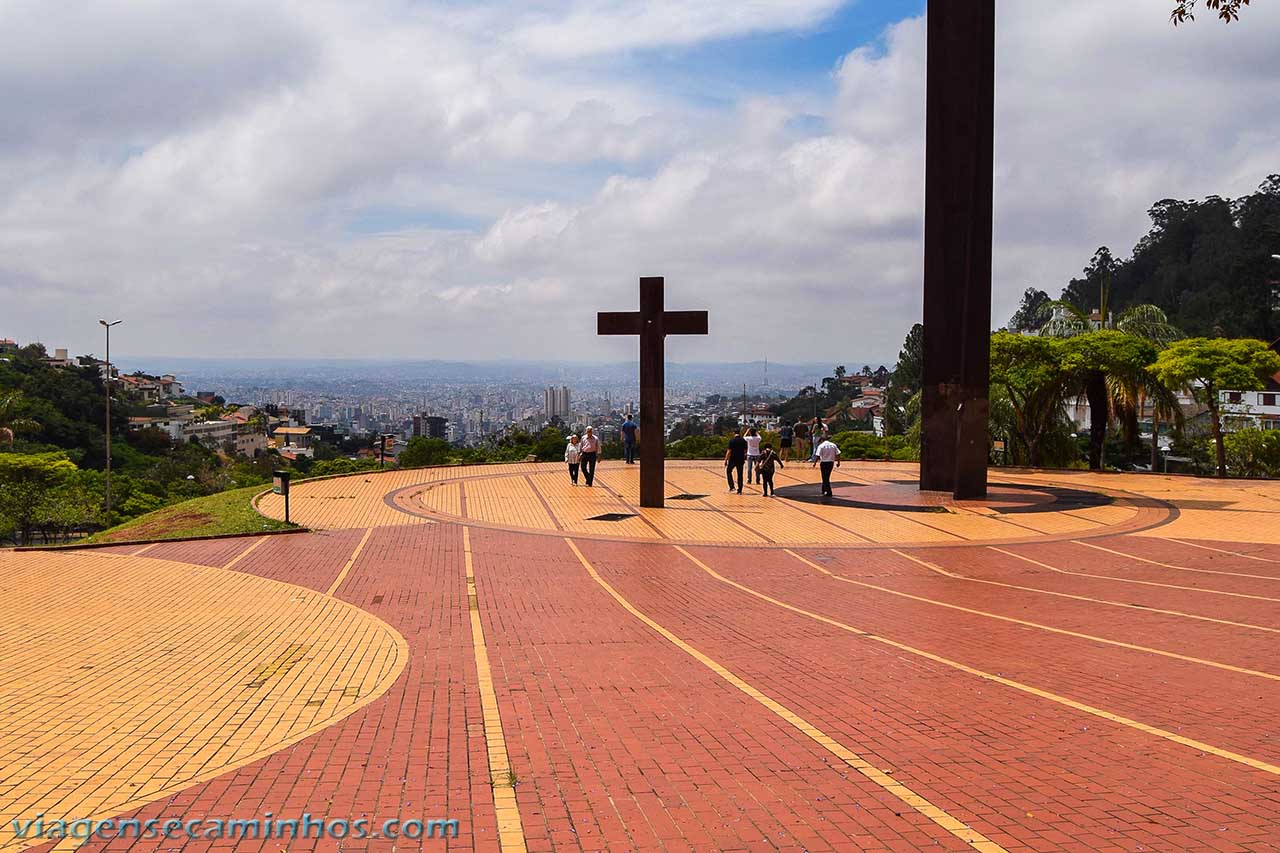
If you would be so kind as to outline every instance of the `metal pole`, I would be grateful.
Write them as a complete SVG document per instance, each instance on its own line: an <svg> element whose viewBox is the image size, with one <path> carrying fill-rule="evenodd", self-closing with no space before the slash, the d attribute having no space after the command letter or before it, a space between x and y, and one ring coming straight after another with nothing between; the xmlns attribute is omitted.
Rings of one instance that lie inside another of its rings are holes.
<svg viewBox="0 0 1280 853"><path fill-rule="evenodd" d="M106 352L105 356L106 364L105 425L106 450L105 485L105 497L106 521L109 526L111 507L110 476L111 472L111 436L110 419L111 387L110 336L110 324L106 324Z"/></svg>
<svg viewBox="0 0 1280 853"><path fill-rule="evenodd" d="M105 510L109 520L111 505L110 476L111 472L111 432L110 423L111 389L110 331L111 326L119 324L121 320L109 322L100 318L99 323L106 329L106 349L105 358L106 364L105 423L106 455L105 478Z"/></svg>

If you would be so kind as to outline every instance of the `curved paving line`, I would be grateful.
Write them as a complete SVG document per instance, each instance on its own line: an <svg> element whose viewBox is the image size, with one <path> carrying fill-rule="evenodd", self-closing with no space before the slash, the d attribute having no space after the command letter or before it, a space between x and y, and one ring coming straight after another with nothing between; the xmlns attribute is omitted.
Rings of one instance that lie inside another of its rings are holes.
<svg viewBox="0 0 1280 853"><path fill-rule="evenodd" d="M726 682L758 703L866 778L935 824L983 853L1003 853L1005 849L976 830L965 824L848 748L781 703L773 699L639 610L601 576L578 548L571 538L563 537L566 543L594 581L601 587L625 610L669 642L709 669Z"/></svg>
<svg viewBox="0 0 1280 853"><path fill-rule="evenodd" d="M680 546L675 548L711 577L742 592L779 607L865 639L885 645L997 684L1133 729L1276 776L1280 776L1280 766L1191 738L1080 702L1061 695L967 665L886 637L868 632L843 622L799 607L766 594L718 573Z"/></svg>
<svg viewBox="0 0 1280 853"><path fill-rule="evenodd" d="M107 797L86 807L85 812L65 815L66 820L102 820L124 814L168 796L228 774L296 744L342 721L376 701L401 677L408 662L409 652L407 641L400 633L382 619L355 605L318 591L286 582L219 567L203 566L175 561L158 561L143 557L138 561L153 564L160 562L205 573L235 575L253 579L254 585L288 592L292 598L300 595L315 596L329 607L345 611L382 632L390 642L393 656L384 672L365 694L349 704L337 708L322 720L286 734L261 747L214 768L201 771L138 796L114 802ZM14 837L0 843L0 850L18 850L51 843L49 838L21 839ZM266 677L283 674L292 664L288 649L276 661L268 662L259 673ZM54 849L72 849L82 843L84 839L65 838ZM120 777L112 790L120 790L128 776ZM63 561L70 555L48 555ZM46 813L46 822L59 819ZM3 830L11 831L11 824L5 824ZM6 772L7 779L13 782L14 776ZM127 746L130 740L126 737L122 742ZM175 618L175 623L189 624ZM201 746L197 746L191 752L197 753ZM118 778L109 775L105 781ZM25 820L31 816L19 814ZM131 560L128 555L117 555ZM276 697L284 702L287 697ZM293 651L294 658L301 653Z"/></svg>
<svg viewBox="0 0 1280 853"><path fill-rule="evenodd" d="M1124 490L1107 487L1096 487L1097 492L1126 499L1126 508L1134 510L1134 517L1130 520L1089 530L976 540L876 542L857 543L816 541L776 543L765 542L751 543L751 547L779 549L816 546L848 550L880 549L898 547L964 547L1073 541L1149 531L1171 523L1179 514L1177 507L1164 501ZM393 489L382 497L385 504L407 515L423 519L459 523L482 529L510 531L543 536L564 537L564 531L547 528L531 528L454 515L411 505L410 501L424 485L436 486L477 480L527 476L524 472L484 472L411 484ZM574 531L573 538L600 541L617 541L644 544L660 543L714 547L740 547L745 543L721 540L677 539L664 537L660 539L633 537ZM837 528L856 533L852 528L832 523ZM685 469L700 469L706 465L679 466Z"/></svg>

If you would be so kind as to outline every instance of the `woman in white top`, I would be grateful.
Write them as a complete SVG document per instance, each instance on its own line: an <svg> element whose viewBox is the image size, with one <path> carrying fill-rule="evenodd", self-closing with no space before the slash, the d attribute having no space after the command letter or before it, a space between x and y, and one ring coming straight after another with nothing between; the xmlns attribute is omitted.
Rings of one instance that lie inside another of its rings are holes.
<svg viewBox="0 0 1280 853"><path fill-rule="evenodd" d="M600 447L600 440L594 434L592 426L587 426L582 437L580 448L581 469L588 487L593 485L596 463Z"/></svg>
<svg viewBox="0 0 1280 853"><path fill-rule="evenodd" d="M761 437L755 427L750 427L745 434L744 438L747 444L747 455L746 480L748 484L753 483L753 473L756 469L760 460L761 452Z"/></svg>
<svg viewBox="0 0 1280 853"><path fill-rule="evenodd" d="M573 433L570 437L565 450L564 460L567 463L572 484L577 485L581 454L579 444L579 436Z"/></svg>

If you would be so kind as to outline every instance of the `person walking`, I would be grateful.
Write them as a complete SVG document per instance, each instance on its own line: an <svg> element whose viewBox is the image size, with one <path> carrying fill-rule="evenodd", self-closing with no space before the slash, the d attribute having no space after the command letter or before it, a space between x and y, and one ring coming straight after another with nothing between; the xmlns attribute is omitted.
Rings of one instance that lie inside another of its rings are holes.
<svg viewBox="0 0 1280 853"><path fill-rule="evenodd" d="M639 431L639 427L632 418L629 413L620 428L623 438L625 464L634 464L636 442Z"/></svg>
<svg viewBox="0 0 1280 853"><path fill-rule="evenodd" d="M565 452L564 459L567 464L571 481L573 485L577 486L581 457L581 453L579 443L579 437L576 433L570 436Z"/></svg>
<svg viewBox="0 0 1280 853"><path fill-rule="evenodd" d="M762 489L762 495L766 497L774 495L774 485L773 481L775 470L775 465L779 467L785 467L782 460L769 444L764 444L758 463L759 478Z"/></svg>
<svg viewBox="0 0 1280 853"><path fill-rule="evenodd" d="M782 423L779 431L780 451L780 458L785 461L790 459L790 450L792 446L794 437L794 429L790 421Z"/></svg>
<svg viewBox="0 0 1280 853"><path fill-rule="evenodd" d="M744 439L747 444L746 482L749 484L753 482L753 474L759 462L761 451L762 438L754 426L747 429Z"/></svg>
<svg viewBox="0 0 1280 853"><path fill-rule="evenodd" d="M802 420L797 420L794 425L794 434L796 445L796 459L802 459L807 455L806 450L806 441L809 436L809 428L807 423Z"/></svg>
<svg viewBox="0 0 1280 853"><path fill-rule="evenodd" d="M596 464L600 448L600 439L594 434L592 426L587 426L581 439L580 448L581 471L584 477L586 486L592 487L595 473Z"/></svg>
<svg viewBox="0 0 1280 853"><path fill-rule="evenodd" d="M811 454L810 461L813 462L817 461L817 448L828 436L826 428L822 421L819 417L815 416L809 426Z"/></svg>
<svg viewBox="0 0 1280 853"><path fill-rule="evenodd" d="M735 490L734 477L735 469L737 476L736 492L742 494L743 471L748 445L741 433L741 429L738 429L728 443L725 458L726 473L730 493Z"/></svg>
<svg viewBox="0 0 1280 853"><path fill-rule="evenodd" d="M833 468L839 466L841 452L838 445L828 439L824 439L815 450L814 454L821 471L822 481L822 495L829 498L833 495L830 478Z"/></svg>

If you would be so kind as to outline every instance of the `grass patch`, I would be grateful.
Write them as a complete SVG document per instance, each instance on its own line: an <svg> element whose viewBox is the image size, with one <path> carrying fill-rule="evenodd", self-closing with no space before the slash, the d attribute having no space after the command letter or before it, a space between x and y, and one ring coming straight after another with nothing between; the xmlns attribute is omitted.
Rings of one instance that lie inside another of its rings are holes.
<svg viewBox="0 0 1280 853"><path fill-rule="evenodd" d="M118 541L173 539L190 537L251 533L291 528L298 526L262 516L251 505L252 497L263 490L265 486L252 486L189 500L142 515L89 537L85 542L96 543Z"/></svg>

